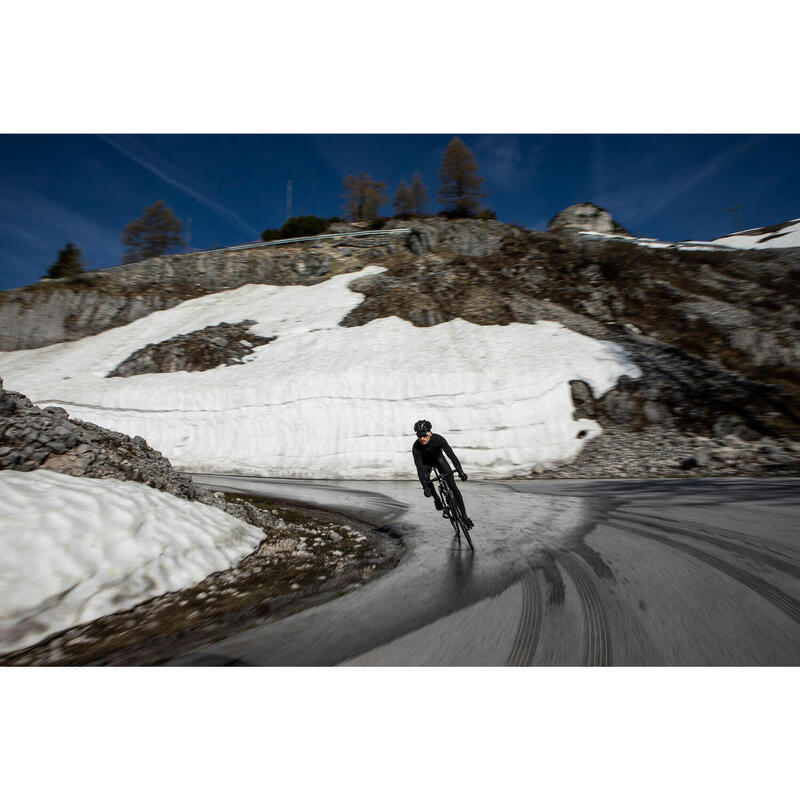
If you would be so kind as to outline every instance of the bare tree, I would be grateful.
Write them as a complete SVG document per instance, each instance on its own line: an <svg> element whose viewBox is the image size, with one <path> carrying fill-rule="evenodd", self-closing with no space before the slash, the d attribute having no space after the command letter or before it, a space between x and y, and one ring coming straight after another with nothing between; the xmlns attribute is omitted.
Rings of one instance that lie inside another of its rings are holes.
<svg viewBox="0 0 800 800"><path fill-rule="evenodd" d="M489 195L481 191L482 179L478 177L478 166L473 154L459 137L453 137L444 152L439 172L440 184L438 198L446 207L445 212L454 216L473 216L481 210L481 199Z"/></svg>
<svg viewBox="0 0 800 800"><path fill-rule="evenodd" d="M165 254L171 248L181 246L183 242L181 235L183 228L183 223L163 201L159 200L151 206L147 207L139 218L128 223L125 228L122 237L122 242L127 248L124 257L125 264Z"/></svg>
<svg viewBox="0 0 800 800"><path fill-rule="evenodd" d="M410 190L411 200L411 214L424 215L427 210L429 199L429 194L427 185L423 181L418 169L413 174Z"/></svg>
<svg viewBox="0 0 800 800"><path fill-rule="evenodd" d="M388 198L385 193L386 183L374 180L366 171L361 171L358 176L350 175L345 176L343 183L344 192L342 196L346 202L343 209L347 218L354 220L373 220L378 217L381 206L388 202Z"/></svg>
<svg viewBox="0 0 800 800"><path fill-rule="evenodd" d="M411 189L403 178L399 185L393 202L393 206L397 215L402 217L409 216L412 212L412 204Z"/></svg>

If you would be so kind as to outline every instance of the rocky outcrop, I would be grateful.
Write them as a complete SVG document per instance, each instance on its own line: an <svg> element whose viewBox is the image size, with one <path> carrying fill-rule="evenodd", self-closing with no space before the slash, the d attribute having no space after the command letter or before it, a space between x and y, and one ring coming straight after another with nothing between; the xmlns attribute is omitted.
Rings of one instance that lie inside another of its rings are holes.
<svg viewBox="0 0 800 800"><path fill-rule="evenodd" d="M56 407L39 408L23 394L5 390L0 378L0 469L27 471L44 468L75 476L137 481L188 500L199 500L209 494L172 468L168 460L152 448L140 437L131 437L77 419L71 420L66 410Z"/></svg>
<svg viewBox="0 0 800 800"><path fill-rule="evenodd" d="M257 321L245 320L239 324L223 323L186 334L179 335L159 343L151 344L136 351L115 368L107 377L122 377L150 373L168 373L180 371L202 371L225 365L230 366L243 363L247 356L252 354L254 349L275 340L278 337L263 337L247 331Z"/></svg>
<svg viewBox="0 0 800 800"><path fill-rule="evenodd" d="M413 257L435 251L463 257L485 256L497 252L506 240L523 236L523 230L492 220L450 220L434 217L417 220L390 219L383 225L386 230L411 228L411 233L372 233L368 236L346 236L227 252L219 251L157 257L142 262L86 273L71 279L45 280L28 287L0 292L0 351L36 348L93 335L200 296L249 284L310 285L344 272L357 271L366 265L399 256ZM333 226L341 234L364 233L362 226L341 224Z"/></svg>
<svg viewBox="0 0 800 800"><path fill-rule="evenodd" d="M277 523L275 518L247 503L232 503L192 482L190 477L176 471L163 455L149 446L141 436L132 437L77 419L71 419L64 408L54 407L39 408L23 394L5 389L0 377L0 468L26 472L38 469L46 469L78 477L135 481L184 499L215 506L248 523L264 528Z"/></svg>
<svg viewBox="0 0 800 800"><path fill-rule="evenodd" d="M763 438L758 441L746 441L732 435L713 437L695 436L675 430L650 430L633 433L617 430L607 430L601 436L591 439L572 462L547 468L541 467L529 477L547 479L617 479L727 477L740 476L759 477L800 476L800 443L783 438Z"/></svg>
<svg viewBox="0 0 800 800"><path fill-rule="evenodd" d="M388 234L376 236L327 239L228 252L220 251L157 257L141 262L83 274L71 279L48 280L29 286L0 293L0 351L37 348L64 341L71 341L129 323L156 311L170 308L186 300L248 284L309 285L325 280L336 274L358 270L368 263L384 260L400 249L406 251L406 234Z"/></svg>
<svg viewBox="0 0 800 800"><path fill-rule="evenodd" d="M608 211L592 203L582 203L572 205L555 215L550 221L548 231L557 233L564 232L590 231L600 233L631 235L620 225L614 220Z"/></svg>
<svg viewBox="0 0 800 800"><path fill-rule="evenodd" d="M467 257L487 256L499 251L508 238L514 239L522 237L524 233L523 229L493 220L462 219L450 220L443 217L433 217L406 221L395 219L387 221L386 227L409 227L411 231L406 240L406 246L415 255L422 256L438 250Z"/></svg>

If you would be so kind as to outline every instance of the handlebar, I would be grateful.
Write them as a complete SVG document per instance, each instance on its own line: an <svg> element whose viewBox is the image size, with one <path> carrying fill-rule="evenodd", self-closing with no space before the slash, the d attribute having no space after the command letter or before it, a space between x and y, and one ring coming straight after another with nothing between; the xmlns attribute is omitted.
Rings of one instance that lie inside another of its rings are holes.
<svg viewBox="0 0 800 800"><path fill-rule="evenodd" d="M431 476L431 480L442 480L450 475L459 472L454 468L447 472L443 473L436 472L436 477Z"/></svg>

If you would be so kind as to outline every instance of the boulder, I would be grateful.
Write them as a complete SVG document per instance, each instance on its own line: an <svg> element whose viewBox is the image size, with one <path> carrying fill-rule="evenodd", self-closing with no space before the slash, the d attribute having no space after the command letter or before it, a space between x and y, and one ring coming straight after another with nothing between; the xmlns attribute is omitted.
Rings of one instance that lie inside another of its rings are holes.
<svg viewBox="0 0 800 800"><path fill-rule="evenodd" d="M659 426L667 426L673 423L673 416L667 406L659 402L651 400L645 400L642 407L642 413L645 419L649 424Z"/></svg>
<svg viewBox="0 0 800 800"><path fill-rule="evenodd" d="M551 220L548 229L551 233L566 232L589 231L608 234L618 234L630 236L629 232L616 222L608 211L592 203L588 202L572 205L555 215Z"/></svg>

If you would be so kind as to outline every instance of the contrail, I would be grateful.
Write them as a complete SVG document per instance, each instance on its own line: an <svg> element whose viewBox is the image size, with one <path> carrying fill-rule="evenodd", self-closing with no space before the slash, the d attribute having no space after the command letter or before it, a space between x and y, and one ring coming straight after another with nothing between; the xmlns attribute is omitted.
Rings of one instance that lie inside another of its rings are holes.
<svg viewBox="0 0 800 800"><path fill-rule="evenodd" d="M647 211L638 221L640 223L673 202L679 196L698 183L705 180L720 170L725 163L735 158L761 141L765 137L757 136L733 146L709 162L689 179L666 194L661 201Z"/></svg>
<svg viewBox="0 0 800 800"><path fill-rule="evenodd" d="M154 165L150 163L117 141L104 134L97 134L101 139L128 158L146 169L167 183L173 186L199 202L227 221L239 226L253 236L257 237L261 234L253 228L234 212L206 197L190 187L171 177Z"/></svg>

